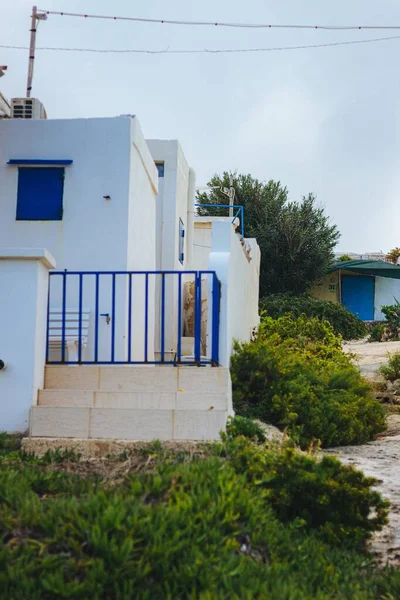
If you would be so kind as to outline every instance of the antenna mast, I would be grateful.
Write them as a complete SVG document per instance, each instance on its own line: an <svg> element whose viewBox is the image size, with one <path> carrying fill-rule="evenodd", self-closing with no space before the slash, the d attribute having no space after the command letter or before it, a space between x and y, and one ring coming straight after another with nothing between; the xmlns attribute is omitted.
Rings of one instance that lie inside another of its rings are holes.
<svg viewBox="0 0 400 600"><path fill-rule="evenodd" d="M233 219L233 211L235 195L234 180L236 173L234 174L231 173L229 176L229 181L230 187L228 188L222 188L221 191L228 197L229 201L229 217Z"/></svg>
<svg viewBox="0 0 400 600"><path fill-rule="evenodd" d="M26 96L27 98L31 97L32 84L34 71L34 66L36 46L36 36L38 24L40 20L47 20L47 14L43 13L38 13L37 6L33 6L31 18L30 41L29 55L28 72L27 83Z"/></svg>

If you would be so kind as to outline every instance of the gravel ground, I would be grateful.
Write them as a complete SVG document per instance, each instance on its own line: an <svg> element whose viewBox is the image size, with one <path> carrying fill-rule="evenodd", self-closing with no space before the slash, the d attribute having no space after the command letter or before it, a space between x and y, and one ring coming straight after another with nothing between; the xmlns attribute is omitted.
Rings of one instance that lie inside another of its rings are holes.
<svg viewBox="0 0 400 600"><path fill-rule="evenodd" d="M379 482L377 488L392 504L389 525L381 532L375 536L372 545L374 550L383 562L389 561L393 564L400 566L400 429L400 414L390 414L388 418L388 430L374 441L362 446L343 447L326 451L331 454L336 454L344 464L351 464L361 470L367 475L375 477ZM345 351L356 354L356 361L363 375L371 380L380 381L378 370L381 365L386 364L390 354L400 351L400 342L372 343L363 341L346 344Z"/></svg>

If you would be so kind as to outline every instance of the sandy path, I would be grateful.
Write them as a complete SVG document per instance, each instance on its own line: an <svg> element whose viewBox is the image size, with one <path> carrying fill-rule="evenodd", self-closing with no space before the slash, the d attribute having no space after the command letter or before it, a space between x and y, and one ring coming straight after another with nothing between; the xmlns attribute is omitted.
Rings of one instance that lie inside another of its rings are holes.
<svg viewBox="0 0 400 600"><path fill-rule="evenodd" d="M335 454L346 464L351 464L361 470L367 475L374 477L379 481L377 488L392 504L389 525L381 532L374 537L372 546L384 562L388 559L392 563L400 566L400 414L391 414L388 418L388 430L375 441L362 446L354 446L331 449L326 453ZM374 343L356 342L345 345L345 351L357 354L357 363L363 375L372 380L379 380L378 368L387 362L389 354L400 351L400 342Z"/></svg>

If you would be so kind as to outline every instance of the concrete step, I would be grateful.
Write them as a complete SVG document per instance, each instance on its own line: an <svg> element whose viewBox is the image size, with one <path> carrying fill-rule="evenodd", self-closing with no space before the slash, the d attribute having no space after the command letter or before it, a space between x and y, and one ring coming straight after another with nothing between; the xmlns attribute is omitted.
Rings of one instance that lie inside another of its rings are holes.
<svg viewBox="0 0 400 600"><path fill-rule="evenodd" d="M181 410L125 409L85 407L36 406L31 408L30 431L30 437L49 437L95 439L116 439L141 441L158 440L188 440L199 441L218 440L220 432L225 428L227 418L229 414L227 410Z"/></svg>
<svg viewBox="0 0 400 600"><path fill-rule="evenodd" d="M51 389L85 391L126 392L152 392L175 393L179 391L190 392L220 392L231 393L231 383L229 369L214 367L203 367L137 366L126 365L122 366L99 366L73 365L71 366L47 366L45 373L45 389Z"/></svg>
<svg viewBox="0 0 400 600"><path fill-rule="evenodd" d="M112 409L159 410L229 410L230 404L230 394L226 392L187 392L183 391L173 392L114 392L62 389L47 389L39 391L38 400L38 406L61 407L75 407L86 408L90 407Z"/></svg>

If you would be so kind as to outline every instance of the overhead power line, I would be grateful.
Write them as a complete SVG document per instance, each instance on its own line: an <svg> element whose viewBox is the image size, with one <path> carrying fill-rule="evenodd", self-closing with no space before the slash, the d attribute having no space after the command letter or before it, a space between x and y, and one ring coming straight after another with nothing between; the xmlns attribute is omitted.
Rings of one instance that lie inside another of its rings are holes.
<svg viewBox="0 0 400 600"><path fill-rule="evenodd" d="M169 48L157 50L143 49L107 49L85 48L51 47L37 47L36 50L41 51L72 52L102 53L127 54L152 54L156 55L163 54L212 54L235 53L257 53L279 51L285 51L305 49L320 48L359 44L363 44L400 39L400 35L387 37L362 40L353 40L312 45L285 46L281 47L255 48L199 49L182 49L170 50ZM0 48L20 50L28 50L29 46L0 45Z"/></svg>
<svg viewBox="0 0 400 600"><path fill-rule="evenodd" d="M400 30L400 25L313 25L291 24L264 24L224 22L204 21L192 21L135 17L130 17L106 15L97 15L81 13L75 13L55 11L41 10L44 14L51 15L74 17L109 20L133 21L133 22L191 26L204 26L238 28L267 29L277 28L282 29L310 29L333 30Z"/></svg>

